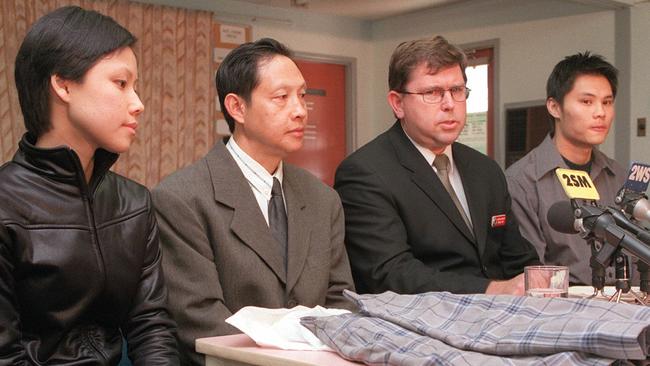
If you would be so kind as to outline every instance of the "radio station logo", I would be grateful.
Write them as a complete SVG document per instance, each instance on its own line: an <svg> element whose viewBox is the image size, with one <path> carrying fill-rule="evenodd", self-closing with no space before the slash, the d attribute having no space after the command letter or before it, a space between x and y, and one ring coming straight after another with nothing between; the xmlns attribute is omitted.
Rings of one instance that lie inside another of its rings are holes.
<svg viewBox="0 0 650 366"><path fill-rule="evenodd" d="M628 176L624 186L627 190L638 192L645 192L647 189L650 182L650 165L645 164L637 162L632 162L628 171Z"/></svg>
<svg viewBox="0 0 650 366"><path fill-rule="evenodd" d="M585 171L556 168L556 174L567 196L571 199L600 200L600 196L588 174Z"/></svg>

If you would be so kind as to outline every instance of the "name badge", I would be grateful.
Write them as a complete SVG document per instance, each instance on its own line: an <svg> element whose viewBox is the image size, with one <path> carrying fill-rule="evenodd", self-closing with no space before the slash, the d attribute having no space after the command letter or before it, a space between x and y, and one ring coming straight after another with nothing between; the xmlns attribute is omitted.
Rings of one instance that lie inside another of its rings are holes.
<svg viewBox="0 0 650 366"><path fill-rule="evenodd" d="M502 214L498 215L492 216L491 221L491 226L492 228L496 228L505 226L507 221L506 219L506 215L505 214Z"/></svg>

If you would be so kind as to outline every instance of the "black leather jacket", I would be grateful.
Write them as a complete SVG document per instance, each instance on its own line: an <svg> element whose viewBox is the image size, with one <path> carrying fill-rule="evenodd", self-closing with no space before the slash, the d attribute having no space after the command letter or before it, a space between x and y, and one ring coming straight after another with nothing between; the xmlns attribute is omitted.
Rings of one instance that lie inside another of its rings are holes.
<svg viewBox="0 0 650 366"><path fill-rule="evenodd" d="M32 144L36 141L27 134L22 139L13 160L0 167L0 365L115 365L120 361L122 337L127 338L130 358L135 365L178 365L175 337L175 326L166 309L166 291L163 280L157 227L149 193L146 188L108 170L118 156L100 149L96 152L94 173L88 185L85 180L78 156L69 148L39 149Z"/></svg>

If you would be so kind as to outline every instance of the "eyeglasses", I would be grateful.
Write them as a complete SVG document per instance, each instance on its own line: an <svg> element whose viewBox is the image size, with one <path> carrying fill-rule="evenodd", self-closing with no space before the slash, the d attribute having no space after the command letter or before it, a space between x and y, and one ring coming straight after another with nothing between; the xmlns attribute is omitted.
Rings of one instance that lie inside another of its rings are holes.
<svg viewBox="0 0 650 366"><path fill-rule="evenodd" d="M448 89L438 88L434 88L425 92L419 92L397 91L402 94L421 95L425 103L432 104L436 104L442 102L443 99L446 92L449 91L451 95L453 100L457 102L462 102L466 100L469 96L471 89L464 86L456 86Z"/></svg>

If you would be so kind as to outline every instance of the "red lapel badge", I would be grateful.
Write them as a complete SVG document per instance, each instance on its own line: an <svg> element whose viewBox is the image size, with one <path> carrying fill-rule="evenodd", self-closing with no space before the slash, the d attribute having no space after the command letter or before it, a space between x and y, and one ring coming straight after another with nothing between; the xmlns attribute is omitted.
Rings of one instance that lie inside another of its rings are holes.
<svg viewBox="0 0 650 366"><path fill-rule="evenodd" d="M491 221L491 227L493 228L502 227L506 225L506 216L505 214L502 214L498 215L492 216Z"/></svg>

